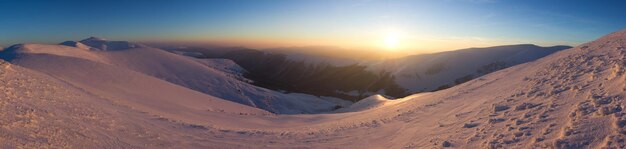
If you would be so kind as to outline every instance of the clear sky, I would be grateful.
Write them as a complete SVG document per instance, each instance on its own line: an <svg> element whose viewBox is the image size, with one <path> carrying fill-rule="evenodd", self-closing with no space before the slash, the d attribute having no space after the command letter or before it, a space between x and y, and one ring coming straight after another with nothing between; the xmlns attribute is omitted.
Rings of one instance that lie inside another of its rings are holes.
<svg viewBox="0 0 626 149"><path fill-rule="evenodd" d="M543 45L554 45L561 44L574 45L589 41L608 33L626 28L626 1L622 0L412 0L408 1L398 0L206 0L111 0L104 1L73 0L43 0L39 1L25 0L0 0L0 47L18 43L55 43L67 40L77 40L91 36L95 36L118 40L145 41L189 41L246 46L260 48L284 46L336 46L348 48L379 48L411 50L448 50L458 48L507 44L528 43Z"/></svg>

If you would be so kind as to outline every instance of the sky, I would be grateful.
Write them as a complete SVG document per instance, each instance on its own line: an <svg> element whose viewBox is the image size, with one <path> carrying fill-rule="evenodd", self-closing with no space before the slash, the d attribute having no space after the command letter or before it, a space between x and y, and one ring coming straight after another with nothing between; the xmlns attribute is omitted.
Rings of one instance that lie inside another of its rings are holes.
<svg viewBox="0 0 626 149"><path fill-rule="evenodd" d="M112 40L147 41L184 41L261 48L299 46L334 46L353 49L366 48L393 50L407 50L436 51L472 47L481 47L510 44L565 45L575 45L590 41L609 33L626 28L626 1L620 0L166 0L110 0L106 1L70 0L0 0L0 46L8 46L19 43L57 43L68 40L78 40L92 36L102 37Z"/></svg>

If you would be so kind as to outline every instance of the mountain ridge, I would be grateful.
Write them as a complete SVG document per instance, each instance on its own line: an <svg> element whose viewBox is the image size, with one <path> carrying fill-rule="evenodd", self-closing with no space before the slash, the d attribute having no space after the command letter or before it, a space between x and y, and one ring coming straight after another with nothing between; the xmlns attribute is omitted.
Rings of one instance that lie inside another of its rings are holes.
<svg viewBox="0 0 626 149"><path fill-rule="evenodd" d="M85 148L89 147L184 148L303 148L329 148L348 145L355 148L440 148L444 147L475 148L625 148L626 113L623 109L626 103L626 29L570 49L562 50L530 62L502 69L450 88L425 94L416 94L394 104L379 104L369 108L366 104L363 110L343 113L307 115L276 115L230 102L222 102L223 106L234 113L206 109L220 104L201 106L193 103L197 101L179 103L195 108L179 108L164 103L177 101L170 98L161 98L160 102L142 102L127 104L132 98L114 98L83 93L80 88L98 91L97 88L80 87L70 88L59 83L58 75L49 75L8 63L0 65L0 81L7 82L2 88L0 104L0 118L7 120L0 123L6 129L0 132L0 143L10 146L31 147ZM30 57L57 65L78 64L70 67L94 68L92 70L131 76L140 76L149 83L156 83L182 90L187 89L137 73L124 73L128 71L108 71L102 67L115 68L100 63L90 62L96 66L73 62L77 58L67 57L62 61L40 57ZM67 72L60 70L49 69L45 71ZM137 108L152 105L153 109ZM372 96L379 99L370 101L381 101L381 96ZM207 96L196 91L194 95ZM124 80L116 80L120 83L129 83ZM246 112L236 113L240 110L250 110ZM191 100L197 99L190 97L184 99Z"/></svg>
<svg viewBox="0 0 626 149"><path fill-rule="evenodd" d="M84 59L126 69L148 75L175 84L211 95L243 104L267 110L276 113L288 114L315 113L329 111L343 103L335 99L302 94L286 94L250 85L248 82L242 82L241 78L219 70L207 66L207 63L188 57L170 53L163 50L144 46L118 46L112 49L110 45L137 45L133 43L121 41L89 40L84 40L87 45L95 45L104 47L103 49L95 48L90 48L86 50L70 46L62 45L20 44L0 54L9 61L15 61L16 64L24 63L28 60L20 60L30 55L36 56L36 54L49 54ZM37 64L31 63L31 66L46 65L46 63ZM63 69L62 66L51 66L52 68ZM40 66L39 69L47 69ZM19 60L12 60L17 57ZM77 70L67 70L70 71L79 71ZM37 59L28 59L34 61Z"/></svg>
<svg viewBox="0 0 626 149"><path fill-rule="evenodd" d="M290 92L301 92L318 95L331 96L356 101L375 94L383 94L397 98L420 92L429 92L447 88L456 85L494 71L539 58L569 47L565 46L541 47L530 44L522 44L520 45L512 45L481 48L471 48L439 53L414 55L394 59L370 61L363 61L347 60L352 62L345 64L345 60L340 59L334 60L329 57L318 57L314 55L296 55L297 59L293 57L291 53L282 54L276 51L268 52L253 49L217 50L220 52L210 52L213 50L206 50L190 48L178 49L182 51L203 53L205 58L218 58L231 59L248 71L245 76L249 79L254 80L256 85L276 90L284 90ZM446 65L464 65L461 67L452 67L446 69ZM455 63L445 62L449 59L456 59ZM339 80L333 80L333 78L347 78Z"/></svg>

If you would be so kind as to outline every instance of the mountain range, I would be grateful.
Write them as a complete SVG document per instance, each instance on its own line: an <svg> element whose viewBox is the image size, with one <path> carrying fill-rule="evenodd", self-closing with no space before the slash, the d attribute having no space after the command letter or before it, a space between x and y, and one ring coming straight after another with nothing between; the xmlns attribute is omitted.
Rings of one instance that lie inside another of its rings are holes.
<svg viewBox="0 0 626 149"><path fill-rule="evenodd" d="M356 101L372 95L379 94L395 98L407 96L414 93L429 92L444 89L470 80L492 72L522 63L528 62L570 47L565 46L542 47L526 44L479 48L461 49L452 51L429 54L421 54L391 59L373 60L369 59L359 60L332 56L327 54L313 54L302 52L301 48L291 51L284 49L278 50L274 49L267 51L242 48L214 48L170 46L167 50L181 52L194 53L198 58L212 59L216 58L232 60L248 71L243 75L254 81L253 84L270 89L327 96ZM323 51L335 50L331 48Z"/></svg>
<svg viewBox="0 0 626 149"><path fill-rule="evenodd" d="M418 93L396 99L378 95L372 95L355 103L337 107L345 100L269 90L249 84L245 73L253 72L237 61L200 59L173 53L141 44L92 38L75 42L65 42L61 45L21 44L9 47L0 52L0 91L0 148L301 148L341 148L347 145L353 148L442 148L446 147L467 148L624 148L626 121L624 111L626 92L626 29L575 47L558 51L535 60L512 56L504 58L520 64L505 62L504 66L515 65L505 68L490 65L482 72L470 71L474 74L483 74L461 84L437 91ZM282 115L279 106L286 109L309 108L313 110L337 109L335 113ZM241 96L240 92L269 97L259 101ZM438 73L456 70L451 67L442 67ZM308 99L316 102L306 103L299 107L299 103ZM403 72L414 69L393 69ZM364 67L365 71L373 69L377 67ZM432 56L435 63L438 57ZM279 97L295 97L289 99Z"/></svg>
<svg viewBox="0 0 626 149"><path fill-rule="evenodd" d="M254 86L248 83L247 79L241 77L242 70L231 62L220 62L220 60L202 60L175 54L140 44L123 41L110 41L93 37L78 42L70 41L57 45L27 44L15 45L4 50L0 55L6 60L16 65L40 71L71 83L80 83L75 85L102 89L110 81L116 81L127 78L126 76L139 74L143 77L155 78L196 91L242 104L266 110L275 113L287 114L314 113L329 111L349 102L329 97L319 97L305 94L291 93L286 94L271 90ZM90 73L96 73L110 77L102 82L95 82L99 77L93 78L84 75ZM135 91L126 91L126 86L113 88L112 92L128 92L135 95ZM119 70L117 71L104 71L106 70Z"/></svg>

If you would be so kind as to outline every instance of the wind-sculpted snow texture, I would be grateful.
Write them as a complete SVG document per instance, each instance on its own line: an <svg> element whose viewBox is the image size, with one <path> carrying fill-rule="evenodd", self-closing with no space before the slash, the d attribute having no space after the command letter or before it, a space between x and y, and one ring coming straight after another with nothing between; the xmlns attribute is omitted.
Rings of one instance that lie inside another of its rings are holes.
<svg viewBox="0 0 626 149"><path fill-rule="evenodd" d="M227 112L216 110L201 110L200 106L187 111L182 107L172 109L155 105L167 103L165 98L158 103L134 102L123 102L132 97L119 95L115 98L99 95L86 94L80 87L74 87L41 74L7 71L7 63L3 67L2 81L15 81L3 84L4 95L1 101L3 121L0 130L0 143L8 147L20 146L35 147L48 145L53 147L148 148L441 148L445 147L468 148L624 148L626 119L623 109L626 104L626 77L624 70L626 63L626 30L608 35L598 40L553 54L535 61L515 66L489 74L451 88L431 93L414 95L395 102L390 102L379 96L373 96L358 105L353 112L311 115L276 115L255 111L248 107L222 103L223 106L205 105L205 109L223 107ZM41 131L43 124L53 126ZM141 106L153 108L132 108ZM249 110L237 114L239 110ZM87 92L99 90L95 88Z"/></svg>

